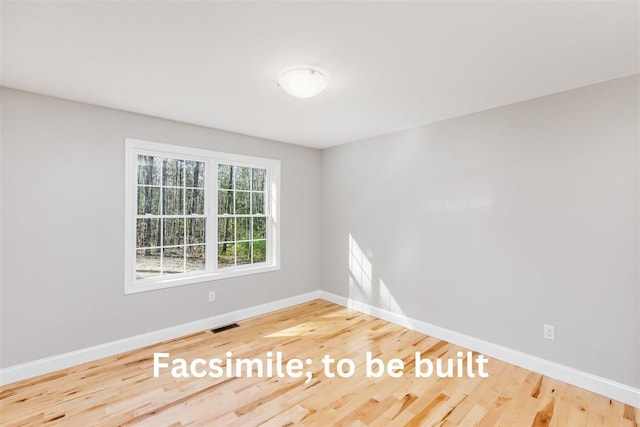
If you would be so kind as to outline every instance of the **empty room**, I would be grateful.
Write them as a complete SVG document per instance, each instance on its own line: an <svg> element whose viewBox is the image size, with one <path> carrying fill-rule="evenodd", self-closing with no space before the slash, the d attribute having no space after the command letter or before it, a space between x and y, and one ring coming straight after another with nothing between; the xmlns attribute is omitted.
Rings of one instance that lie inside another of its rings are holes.
<svg viewBox="0 0 640 427"><path fill-rule="evenodd" d="M640 427L640 3L636 1L62 1L0 0L0 426L469 426Z"/></svg>

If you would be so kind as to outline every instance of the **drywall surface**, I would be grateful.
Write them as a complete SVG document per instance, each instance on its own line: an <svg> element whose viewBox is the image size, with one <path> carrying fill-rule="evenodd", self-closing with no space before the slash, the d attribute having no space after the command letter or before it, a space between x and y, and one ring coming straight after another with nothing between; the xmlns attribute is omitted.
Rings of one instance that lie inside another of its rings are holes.
<svg viewBox="0 0 640 427"><path fill-rule="evenodd" d="M320 287L320 185L321 155L319 151L170 121L2 88L0 93L2 110L2 252L1 293L2 368L196 320L316 290ZM279 159L281 164L281 271L272 272L130 295L123 295L124 229L124 137ZM216 292L216 302L209 303L207 293L212 290Z"/></svg>
<svg viewBox="0 0 640 427"><path fill-rule="evenodd" d="M632 386L640 387L639 182L639 80L637 75L337 147L323 151L323 271L322 289L591 373ZM555 342L543 338L543 324L555 325Z"/></svg>

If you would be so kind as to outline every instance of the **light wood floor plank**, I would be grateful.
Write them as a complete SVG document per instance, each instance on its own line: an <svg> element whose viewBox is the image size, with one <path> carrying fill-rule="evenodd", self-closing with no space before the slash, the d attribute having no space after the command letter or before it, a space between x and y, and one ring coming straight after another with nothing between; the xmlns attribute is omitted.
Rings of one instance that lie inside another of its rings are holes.
<svg viewBox="0 0 640 427"><path fill-rule="evenodd" d="M317 426L440 426L445 427L500 426L564 427L573 426L639 427L640 410L624 404L491 358L486 368L490 377L415 378L415 352L423 358L457 358L458 352L467 353L466 349L322 300L317 300L239 322L240 327L215 334L205 331L27 380L0 388L0 422L5 427L41 425L102 426L279 426L294 425ZM153 353L162 351L185 360L223 358L231 351L234 358L256 358L266 361L268 352L282 352L285 362L292 358L311 359L312 380L306 383L306 378L261 378L245 375L217 378L173 378L166 369L158 378L153 378ZM368 378L365 374L367 352L386 363L395 358L404 361L403 376L394 379L386 374L379 378ZM352 378L327 378L319 361L327 353L334 359L350 358L357 367Z"/></svg>

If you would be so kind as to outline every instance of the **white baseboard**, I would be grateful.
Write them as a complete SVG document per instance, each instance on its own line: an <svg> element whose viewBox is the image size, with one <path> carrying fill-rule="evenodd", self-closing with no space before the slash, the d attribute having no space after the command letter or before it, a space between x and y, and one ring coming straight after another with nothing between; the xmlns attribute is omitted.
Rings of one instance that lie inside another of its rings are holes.
<svg viewBox="0 0 640 427"><path fill-rule="evenodd" d="M505 347L396 313L324 291L320 290L255 306L168 328L119 340L13 366L0 370L0 386L91 361L205 330L210 329L320 298L452 343L489 356L591 391L636 407L640 407L640 389L636 388Z"/></svg>
<svg viewBox="0 0 640 427"><path fill-rule="evenodd" d="M201 331L214 328L316 299L320 298L320 291L314 291L308 293L222 314L188 323L122 339L82 349L5 368L0 370L0 385L4 385L29 378L121 353Z"/></svg>
<svg viewBox="0 0 640 427"><path fill-rule="evenodd" d="M373 316L463 347L535 372L605 396L618 401L640 408L640 389L636 388L601 377L505 347L415 319L367 304L324 291L320 291L320 298Z"/></svg>

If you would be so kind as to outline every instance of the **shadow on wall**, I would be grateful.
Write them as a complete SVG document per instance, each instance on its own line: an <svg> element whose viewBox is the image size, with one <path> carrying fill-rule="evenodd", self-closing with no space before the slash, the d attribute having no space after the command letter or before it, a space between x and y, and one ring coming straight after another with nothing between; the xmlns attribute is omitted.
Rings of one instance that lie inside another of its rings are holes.
<svg viewBox="0 0 640 427"><path fill-rule="evenodd" d="M370 260L362 250L360 246L350 233L348 238L349 246L348 259L349 273L349 308L356 308L356 302L368 304L391 312L403 316L404 314L402 309L382 279L378 279L375 283L373 280L373 266Z"/></svg>

